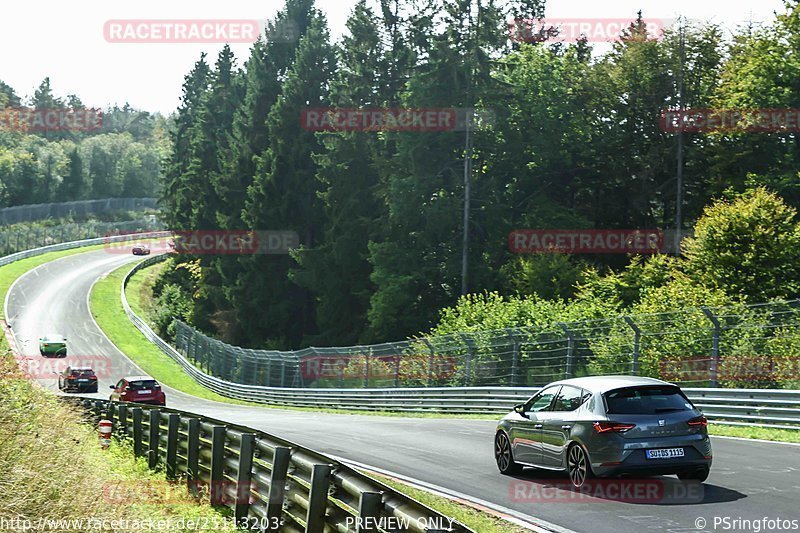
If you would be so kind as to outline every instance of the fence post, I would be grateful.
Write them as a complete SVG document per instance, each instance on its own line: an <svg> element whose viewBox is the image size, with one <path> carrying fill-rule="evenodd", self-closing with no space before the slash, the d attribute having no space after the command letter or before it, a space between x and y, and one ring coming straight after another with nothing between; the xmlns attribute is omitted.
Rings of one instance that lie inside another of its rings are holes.
<svg viewBox="0 0 800 533"><path fill-rule="evenodd" d="M516 386L517 380L518 369L519 351L520 344L512 329L510 328L505 328L506 333L512 341L512 362L510 386Z"/></svg>
<svg viewBox="0 0 800 533"><path fill-rule="evenodd" d="M463 339L467 346L467 352L465 364L464 369L464 379L463 386L468 386L471 379L471 366L473 355L473 344L472 340L465 333L460 333L461 338Z"/></svg>
<svg viewBox="0 0 800 533"><path fill-rule="evenodd" d="M634 339L631 370L633 375L638 375L639 369L640 345L641 333L641 329L638 327L630 316L624 316L623 318L628 326L634 331Z"/></svg>
<svg viewBox="0 0 800 533"><path fill-rule="evenodd" d="M282 514L288 469L290 463L291 453L290 448L277 446L274 452L267 504L267 519L269 524L280 523Z"/></svg>
<svg viewBox="0 0 800 533"><path fill-rule="evenodd" d="M168 420L167 443L166 456L165 460L166 468L166 474L169 479L173 479L177 477L177 452L179 436L180 414L176 413L170 413Z"/></svg>
<svg viewBox="0 0 800 533"><path fill-rule="evenodd" d="M364 369L364 388L369 388L370 366L369 353L364 353L365 362ZM362 346L357 346L358 352L362 352L364 347Z"/></svg>
<svg viewBox="0 0 800 533"><path fill-rule="evenodd" d="M394 357L395 365L395 371L394 384L395 388L399 388L399 381L400 367L401 355L400 350L397 349L397 343L391 343L392 348L395 352Z"/></svg>
<svg viewBox="0 0 800 533"><path fill-rule="evenodd" d="M718 387L718 375L717 375L719 359L719 344L721 327L718 319L708 307L701 307L701 309L706 316L711 322L713 326L711 355L710 376L711 387Z"/></svg>
<svg viewBox="0 0 800 533"><path fill-rule="evenodd" d="M200 478L199 467L199 452L200 420L196 418L189 418L187 432L187 473L189 477L190 489L195 496L197 495L197 482Z"/></svg>
<svg viewBox="0 0 800 533"><path fill-rule="evenodd" d="M236 486L236 496L234 512L234 516L237 524L241 523L242 519L247 517L250 505L251 491L251 474L255 449L256 434L247 433L241 435L241 444L239 454L238 472Z"/></svg>
<svg viewBox="0 0 800 533"><path fill-rule="evenodd" d="M432 386L432 383L434 371L435 350L433 346L427 338L423 338L422 340L426 345L429 349L430 352L429 357L428 370L427 385L428 387Z"/></svg>
<svg viewBox="0 0 800 533"><path fill-rule="evenodd" d="M216 425L212 427L212 453L210 479L210 499L212 505L220 505L224 500L224 489L223 485L224 477L224 472L223 467L224 463L226 434L226 427Z"/></svg>
<svg viewBox="0 0 800 533"><path fill-rule="evenodd" d="M567 334L567 352L565 369L564 374L564 379L567 379L571 377L573 372L574 356L574 334L565 323L561 322L556 324Z"/></svg>
<svg viewBox="0 0 800 533"><path fill-rule="evenodd" d="M382 494L378 492L362 492L359 499L358 512L358 518L357 522L356 533L371 533L379 531L374 526L378 524L382 502Z"/></svg>
<svg viewBox="0 0 800 533"><path fill-rule="evenodd" d="M149 409L149 431L148 454L148 463L150 468L153 469L157 466L159 459L160 427L160 409Z"/></svg>
<svg viewBox="0 0 800 533"><path fill-rule="evenodd" d="M325 526L325 518L330 481L331 469L331 465L315 464L312 469L311 483L306 520L306 533L323 533Z"/></svg>
<svg viewBox="0 0 800 533"><path fill-rule="evenodd" d="M142 425L143 415L143 411L141 407L136 407L131 409L133 418L133 441L134 455L138 456L142 455L141 446L142 448L142 436L143 430Z"/></svg>

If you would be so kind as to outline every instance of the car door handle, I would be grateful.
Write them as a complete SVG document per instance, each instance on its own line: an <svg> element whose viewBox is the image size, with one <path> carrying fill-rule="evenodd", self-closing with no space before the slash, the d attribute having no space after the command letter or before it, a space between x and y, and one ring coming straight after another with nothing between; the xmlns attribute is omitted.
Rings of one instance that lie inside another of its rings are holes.
<svg viewBox="0 0 800 533"><path fill-rule="evenodd" d="M541 429L543 426L543 424L539 423L534 425L534 429Z"/></svg>
<svg viewBox="0 0 800 533"><path fill-rule="evenodd" d="M567 430L571 429L571 425L562 425L561 428L565 430Z"/></svg>

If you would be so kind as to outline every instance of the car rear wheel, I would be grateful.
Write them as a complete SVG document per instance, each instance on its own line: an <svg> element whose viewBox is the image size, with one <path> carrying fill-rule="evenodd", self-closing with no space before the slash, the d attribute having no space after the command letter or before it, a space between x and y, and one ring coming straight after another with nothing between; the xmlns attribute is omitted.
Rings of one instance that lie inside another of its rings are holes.
<svg viewBox="0 0 800 533"><path fill-rule="evenodd" d="M567 464L567 468L570 482L574 488L581 488L587 480L593 477L587 454L579 444L575 443L568 449Z"/></svg>
<svg viewBox="0 0 800 533"><path fill-rule="evenodd" d="M514 461L513 454L508 436L503 431L497 433L495 440L495 457L498 468L502 474L508 475L520 473L522 471L522 467Z"/></svg>
<svg viewBox="0 0 800 533"><path fill-rule="evenodd" d="M692 480L703 482L707 479L710 473L710 467L706 466L695 470L683 473L678 474L678 478L683 481Z"/></svg>

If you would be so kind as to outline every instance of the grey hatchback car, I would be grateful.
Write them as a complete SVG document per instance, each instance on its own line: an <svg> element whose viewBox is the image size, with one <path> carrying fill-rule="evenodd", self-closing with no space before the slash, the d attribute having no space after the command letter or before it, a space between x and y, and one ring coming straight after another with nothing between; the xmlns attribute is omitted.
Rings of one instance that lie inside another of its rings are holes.
<svg viewBox="0 0 800 533"><path fill-rule="evenodd" d="M497 465L502 474L520 473L524 465L551 470L567 471L572 486L579 488L591 477L607 477L624 474L657 475L677 474L681 480L706 481L712 461L712 452L707 430L707 420L677 386L657 379L632 376L595 376L557 381L546 386L526 402L517 406L499 422L496 430L494 452Z"/></svg>

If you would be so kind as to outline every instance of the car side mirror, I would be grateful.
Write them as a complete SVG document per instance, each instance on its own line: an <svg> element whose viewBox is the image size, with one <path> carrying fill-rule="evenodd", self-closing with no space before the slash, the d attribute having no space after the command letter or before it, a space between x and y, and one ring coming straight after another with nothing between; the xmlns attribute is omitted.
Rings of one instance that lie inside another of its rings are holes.
<svg viewBox="0 0 800 533"><path fill-rule="evenodd" d="M517 413L526 418L529 418L525 411L525 404L523 403L524 404L519 404L514 406L513 410Z"/></svg>
<svg viewBox="0 0 800 533"><path fill-rule="evenodd" d="M109 387L110 389L114 389L116 388L115 385L110 385Z"/></svg>

